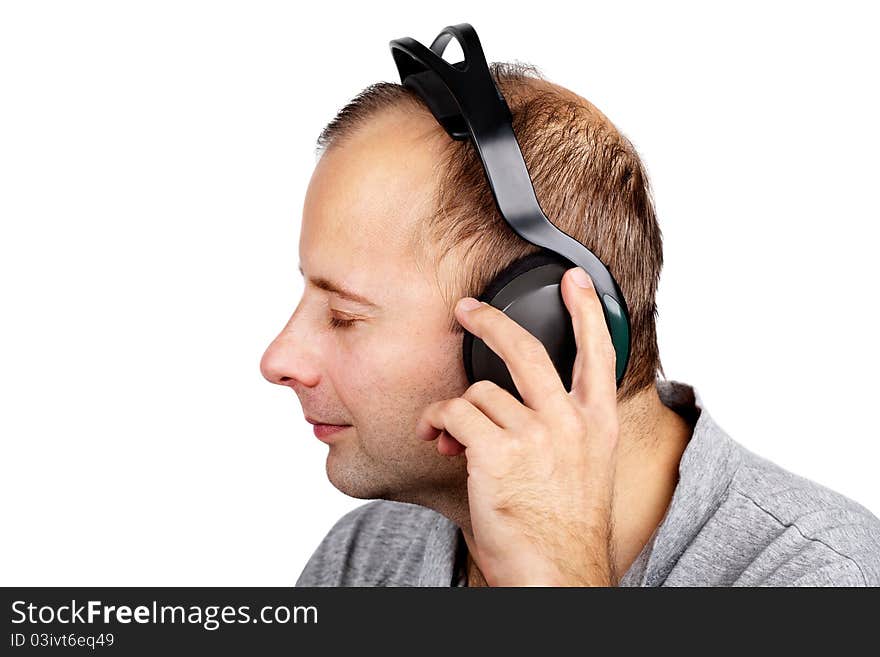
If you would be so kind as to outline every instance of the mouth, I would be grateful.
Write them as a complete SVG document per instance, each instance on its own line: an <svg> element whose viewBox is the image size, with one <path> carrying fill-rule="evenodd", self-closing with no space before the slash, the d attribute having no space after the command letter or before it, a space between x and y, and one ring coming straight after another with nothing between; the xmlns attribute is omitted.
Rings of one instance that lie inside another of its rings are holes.
<svg viewBox="0 0 880 657"><path fill-rule="evenodd" d="M352 425L335 425L314 423L313 430L316 437L323 442L329 443L332 437L350 427Z"/></svg>
<svg viewBox="0 0 880 657"><path fill-rule="evenodd" d="M313 429L315 436L324 442L328 442L332 436L353 425L342 425L323 422L309 416L305 416L306 421L313 425Z"/></svg>

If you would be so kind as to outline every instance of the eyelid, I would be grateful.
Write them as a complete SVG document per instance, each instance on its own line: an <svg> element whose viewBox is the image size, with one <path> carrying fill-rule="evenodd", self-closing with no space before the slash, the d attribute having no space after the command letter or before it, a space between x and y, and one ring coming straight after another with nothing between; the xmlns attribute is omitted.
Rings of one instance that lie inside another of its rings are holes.
<svg viewBox="0 0 880 657"><path fill-rule="evenodd" d="M342 330L353 328L355 324L362 320L355 318L347 318L343 312L342 317L338 317L333 314L330 315L327 322L331 329Z"/></svg>
<svg viewBox="0 0 880 657"><path fill-rule="evenodd" d="M344 329L353 327L357 320L341 320L334 317L331 317L328 322L331 328L340 329Z"/></svg>
<svg viewBox="0 0 880 657"><path fill-rule="evenodd" d="M359 314L346 311L330 307L329 309L331 315L339 319L355 321L361 321L367 318Z"/></svg>
<svg viewBox="0 0 880 657"><path fill-rule="evenodd" d="M363 317L354 313L351 313L343 310L337 309L331 307L329 312L338 314L342 316L346 319L363 319Z"/></svg>

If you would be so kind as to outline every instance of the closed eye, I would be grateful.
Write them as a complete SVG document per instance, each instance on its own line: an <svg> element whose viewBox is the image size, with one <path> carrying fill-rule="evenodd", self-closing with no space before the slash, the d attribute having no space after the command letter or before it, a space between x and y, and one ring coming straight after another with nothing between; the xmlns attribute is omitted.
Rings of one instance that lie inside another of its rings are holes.
<svg viewBox="0 0 880 657"><path fill-rule="evenodd" d="M343 329L351 327L357 320L347 320L339 319L335 317L331 316L329 319L329 324L332 328L337 329Z"/></svg>

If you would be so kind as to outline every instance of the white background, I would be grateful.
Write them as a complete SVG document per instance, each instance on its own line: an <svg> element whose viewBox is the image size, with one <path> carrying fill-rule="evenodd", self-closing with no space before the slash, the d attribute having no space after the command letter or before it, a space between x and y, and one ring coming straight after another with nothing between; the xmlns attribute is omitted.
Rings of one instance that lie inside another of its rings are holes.
<svg viewBox="0 0 880 657"><path fill-rule="evenodd" d="M342 513L364 502L343 496L325 480L325 445L315 439L291 390L270 385L259 375L259 356L292 312L303 288L296 268L300 215L319 131L342 105L372 81L399 81L387 41L408 35L428 44L444 26L467 21L477 29L488 58L534 63L548 78L590 98L633 141L649 169L666 253L658 300L661 355L668 377L694 384L715 420L745 447L879 511L877 403L880 350L877 345L878 100L876 24L868 3L736 3L723 10L707 3L479 2L389 3L150 2L6 2L0 5L0 317L0 508L0 583L7 585L291 585L321 538Z"/></svg>

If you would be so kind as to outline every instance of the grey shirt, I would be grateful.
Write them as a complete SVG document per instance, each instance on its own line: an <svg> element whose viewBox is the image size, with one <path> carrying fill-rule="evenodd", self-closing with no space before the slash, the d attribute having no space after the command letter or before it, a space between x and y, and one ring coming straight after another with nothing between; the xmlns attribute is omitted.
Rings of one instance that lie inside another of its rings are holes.
<svg viewBox="0 0 880 657"><path fill-rule="evenodd" d="M681 382L657 380L659 398L688 421L694 431L679 463L679 480L662 521L620 581L621 586L880 586L880 520L864 507L838 493L789 472L739 445L711 418L694 387ZM296 586L466 586L465 562L466 546L459 528L440 513L412 504L378 500L363 504L338 520L307 562Z"/></svg>

